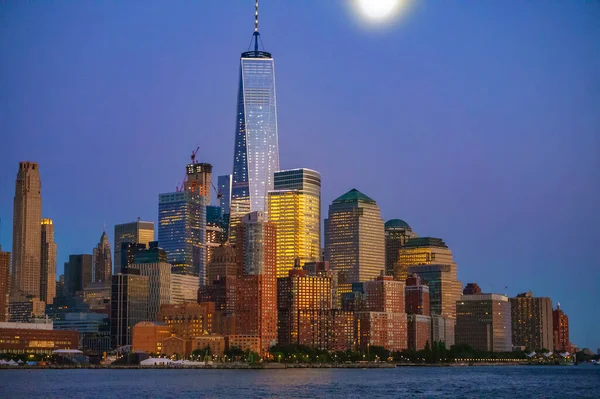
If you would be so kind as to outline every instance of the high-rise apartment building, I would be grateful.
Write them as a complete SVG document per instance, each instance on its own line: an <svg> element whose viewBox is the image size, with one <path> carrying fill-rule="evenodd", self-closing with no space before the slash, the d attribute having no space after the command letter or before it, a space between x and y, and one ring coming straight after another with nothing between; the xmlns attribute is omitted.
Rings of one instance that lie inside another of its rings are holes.
<svg viewBox="0 0 600 399"><path fill-rule="evenodd" d="M41 182L38 164L33 162L20 162L16 180L16 184L14 200L13 227L13 244L11 278L11 298L18 300L31 296L40 298L41 262L41 227L42 211Z"/></svg>
<svg viewBox="0 0 600 399"><path fill-rule="evenodd" d="M560 303L558 303L556 308L553 312L553 327L554 349L556 351L571 351L572 349L569 339L569 322L568 317L560 307Z"/></svg>
<svg viewBox="0 0 600 399"><path fill-rule="evenodd" d="M184 184L185 191L191 192L199 195L203 197L206 205L209 205L211 201L211 188L212 184L211 179L212 169L212 165L208 163L194 163L186 165L186 180Z"/></svg>
<svg viewBox="0 0 600 399"><path fill-rule="evenodd" d="M326 349L330 348L330 340L329 327L331 323L332 311L335 300L332 294L332 274L326 272L310 275L308 271L300 268L300 262L298 259L293 269L288 272L288 277L278 278L277 283L278 335L278 343L284 345L303 345L315 348Z"/></svg>
<svg viewBox="0 0 600 399"><path fill-rule="evenodd" d="M214 249L212 260L208 265L206 284L200 288L198 295L198 302L214 302L217 310L226 314L230 315L234 313L236 305L236 294L237 286L238 266L236 258L236 250L232 247L228 245L224 245Z"/></svg>
<svg viewBox="0 0 600 399"><path fill-rule="evenodd" d="M148 298L147 302L148 310L148 320L153 321L158 321L158 316L161 305L171 304L171 265L165 261L166 257L165 251L158 246L158 242L154 241L149 244L149 249L139 251L135 254L134 261L130 268L139 270L141 276L148 276Z"/></svg>
<svg viewBox="0 0 600 399"><path fill-rule="evenodd" d="M407 314L407 345L409 350L414 351L424 350L428 342L431 346L431 317L418 314Z"/></svg>
<svg viewBox="0 0 600 399"><path fill-rule="evenodd" d="M477 293L479 294L463 295L456 304L456 316L455 339L456 344L466 344L477 350L492 352L512 352L511 307L508 297L499 294Z"/></svg>
<svg viewBox="0 0 600 399"><path fill-rule="evenodd" d="M54 240L54 227L51 219L41 219L41 265L40 288L40 299L47 304L52 304L55 296L56 296L56 253L57 249Z"/></svg>
<svg viewBox="0 0 600 399"><path fill-rule="evenodd" d="M206 208L205 197L195 193L183 191L159 195L159 224L158 239L159 245L167 252L167 260L172 266L172 273L193 275L200 277L200 284L204 283L206 247Z"/></svg>
<svg viewBox="0 0 600 399"><path fill-rule="evenodd" d="M11 253L3 251L0 244L0 322L8 322L8 310L10 287L10 271Z"/></svg>
<svg viewBox="0 0 600 399"><path fill-rule="evenodd" d="M356 340L360 350L367 351L369 346L380 346L392 351L399 351L408 349L407 334L407 316L405 312L405 300L404 296L405 286L404 282L394 281L392 277L383 275L383 269L381 275L372 280L362 283L363 291L363 310L355 311L356 327Z"/></svg>
<svg viewBox="0 0 600 399"><path fill-rule="evenodd" d="M137 243L147 245L149 242L154 241L154 222L141 221L138 217L138 220L133 222L115 225L114 232L114 259L114 273L117 274L126 266L121 265L122 258L121 251L122 243Z"/></svg>
<svg viewBox="0 0 600 399"><path fill-rule="evenodd" d="M111 282L112 268L112 261L110 244L106 232L104 231L101 236L98 244L93 251L93 266L94 282L99 283L104 283L110 286Z"/></svg>
<svg viewBox="0 0 600 399"><path fill-rule="evenodd" d="M149 288L148 277L139 275L139 270L133 269L125 269L126 274L120 273L112 276L111 307L110 317L111 319L111 340L113 349L126 345L132 345L132 331L134 326L139 322L148 320L148 300Z"/></svg>
<svg viewBox="0 0 600 399"><path fill-rule="evenodd" d="M274 180L274 190L268 192L268 210L269 220L275 224L277 231L277 278L287 277L288 272L293 268L296 258L300 258L301 264L320 260L320 238L321 234L320 211L321 207L320 198L321 179L319 173L309 169L302 168L275 172Z"/></svg>
<svg viewBox="0 0 600 399"><path fill-rule="evenodd" d="M93 280L93 269L92 254L80 254L78 255L69 255L69 261L64 263L65 279L65 295L73 295L79 291L83 291Z"/></svg>
<svg viewBox="0 0 600 399"><path fill-rule="evenodd" d="M416 238L417 234L413 232L410 226L404 221L400 219L393 219L386 222L384 226L385 232L385 270L387 275L393 275L394 271L394 264L398 261L399 251L410 238Z"/></svg>
<svg viewBox="0 0 600 399"><path fill-rule="evenodd" d="M241 54L235 136L230 219L230 239L235 243L235 227L243 216L250 212L258 211L267 212L267 193L274 188L274 173L279 170L278 132L274 62L271 53L259 50L258 12L257 9L253 36L254 48Z"/></svg>
<svg viewBox="0 0 600 399"><path fill-rule="evenodd" d="M238 263L238 270L236 300L236 335L254 335L260 340L261 356L266 355L270 347L277 343L277 289L276 266L276 228L272 222L267 221L266 215L262 212L251 212L242 218L236 229L236 259Z"/></svg>
<svg viewBox="0 0 600 399"><path fill-rule="evenodd" d="M514 346L527 348L533 350L538 350L545 349L550 350L554 347L553 334L553 326L552 303L551 299L547 297L533 297L532 292L527 292L510 299L512 320L512 342Z"/></svg>
<svg viewBox="0 0 600 399"><path fill-rule="evenodd" d="M329 207L328 217L325 221L325 260L329 261L332 268L338 272L340 293L351 292L351 283L371 280L379 276L384 269L385 264L384 223L380 215L380 210L375 201L357 190L353 189L334 200Z"/></svg>

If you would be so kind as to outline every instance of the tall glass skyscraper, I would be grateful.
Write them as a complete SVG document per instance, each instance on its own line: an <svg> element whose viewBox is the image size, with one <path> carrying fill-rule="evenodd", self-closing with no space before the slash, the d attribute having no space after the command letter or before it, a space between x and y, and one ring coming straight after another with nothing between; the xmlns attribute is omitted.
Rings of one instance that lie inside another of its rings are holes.
<svg viewBox="0 0 600 399"><path fill-rule="evenodd" d="M205 197L195 193L183 191L159 195L159 223L158 238L159 246L167 252L167 262L172 264L172 273L199 276L202 285L204 277L206 246L206 212Z"/></svg>
<svg viewBox="0 0 600 399"><path fill-rule="evenodd" d="M241 217L250 212L258 211L265 212L267 208L266 204L268 191L273 189L274 183L274 172L279 170L278 132L274 65L274 61L270 53L258 50L258 44L260 37L258 30L258 6L255 13L254 50L244 52L241 56L234 155L230 224L232 228L238 224ZM229 228L234 242L235 229Z"/></svg>

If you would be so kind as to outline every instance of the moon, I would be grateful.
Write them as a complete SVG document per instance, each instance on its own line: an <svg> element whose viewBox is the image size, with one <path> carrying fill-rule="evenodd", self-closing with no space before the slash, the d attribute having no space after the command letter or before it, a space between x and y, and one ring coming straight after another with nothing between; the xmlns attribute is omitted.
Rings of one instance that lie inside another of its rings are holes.
<svg viewBox="0 0 600 399"><path fill-rule="evenodd" d="M407 8L411 0L353 0L355 10L367 21L373 23L377 23L388 22L401 13Z"/></svg>

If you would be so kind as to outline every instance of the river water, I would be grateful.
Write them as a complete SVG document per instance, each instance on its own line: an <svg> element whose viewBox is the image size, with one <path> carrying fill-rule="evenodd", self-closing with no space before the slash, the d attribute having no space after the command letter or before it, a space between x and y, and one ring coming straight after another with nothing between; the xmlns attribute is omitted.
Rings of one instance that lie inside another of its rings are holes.
<svg viewBox="0 0 600 399"><path fill-rule="evenodd" d="M261 397L330 398L426 397L503 398L600 398L600 366L488 366L466 367L404 367L392 369L294 369L272 370L164 370L140 369L122 370L96 369L44 370L0 370L0 398L206 398L230 397L247 398Z"/></svg>

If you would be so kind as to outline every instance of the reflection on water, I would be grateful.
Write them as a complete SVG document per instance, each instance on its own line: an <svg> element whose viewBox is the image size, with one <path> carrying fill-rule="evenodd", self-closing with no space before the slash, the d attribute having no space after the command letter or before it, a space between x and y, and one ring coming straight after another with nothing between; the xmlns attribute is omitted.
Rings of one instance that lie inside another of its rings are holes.
<svg viewBox="0 0 600 399"><path fill-rule="evenodd" d="M270 370L0 370L0 398L113 398L132 397L147 398L162 397L185 398L212 397L306 397L314 398L329 397L364 397L369 399L377 397L470 397L485 398L508 397L512 398L551 397L561 398L566 397L590 398L597 397L600 384L600 367L520 366L498 366L494 367L405 367L393 369L294 369Z"/></svg>

